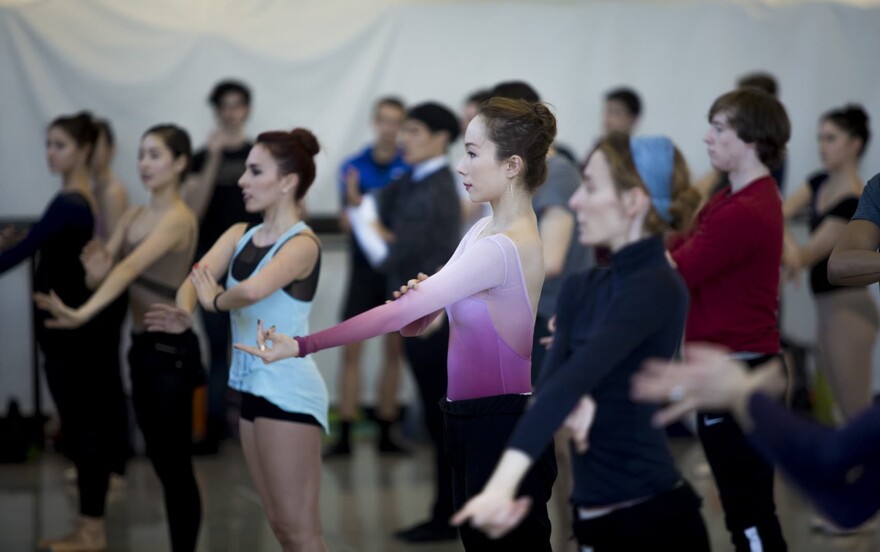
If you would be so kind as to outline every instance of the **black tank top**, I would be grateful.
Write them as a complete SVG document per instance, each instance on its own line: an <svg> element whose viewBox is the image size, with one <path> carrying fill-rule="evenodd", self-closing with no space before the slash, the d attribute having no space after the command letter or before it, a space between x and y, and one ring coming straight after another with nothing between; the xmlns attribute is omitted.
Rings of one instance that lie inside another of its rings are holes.
<svg viewBox="0 0 880 552"><path fill-rule="evenodd" d="M270 244L266 246L256 246L251 239L233 260L231 272L233 277L238 281L242 281L250 277L260 262L275 244ZM316 292L320 270L321 258L320 253L316 263L310 274L304 278L290 282L283 290L287 294L297 300L307 302L313 300ZM316 240L311 234L301 233L289 238L293 239L300 236ZM249 230L253 225L248 226Z"/></svg>
<svg viewBox="0 0 880 552"><path fill-rule="evenodd" d="M820 213L817 207L818 195L819 191L828 178L827 173L819 173L809 179L809 185L812 191L812 201L810 217L810 230L813 234L827 217L838 217L848 222L855 213L858 206L859 198L854 195L843 198L826 211ZM843 286L837 286L830 283L827 276L829 255L816 263L811 267L810 278L811 288L814 295L819 295L843 288Z"/></svg>

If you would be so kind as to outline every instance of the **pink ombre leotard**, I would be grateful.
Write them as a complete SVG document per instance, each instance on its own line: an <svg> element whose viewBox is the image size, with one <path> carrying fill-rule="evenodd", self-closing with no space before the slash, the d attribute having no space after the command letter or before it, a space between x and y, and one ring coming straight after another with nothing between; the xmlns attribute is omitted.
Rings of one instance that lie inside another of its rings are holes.
<svg viewBox="0 0 880 552"><path fill-rule="evenodd" d="M461 242L450 260L441 270L395 301L375 308L321 332L297 338L302 356L321 350L359 341L394 331L406 336L417 336L445 307L450 324L447 398L451 400L471 399L506 394L530 393L531 347L536 315L530 301L518 251L513 241L504 234L496 234L480 239L476 238L492 219L485 218L475 224Z"/></svg>

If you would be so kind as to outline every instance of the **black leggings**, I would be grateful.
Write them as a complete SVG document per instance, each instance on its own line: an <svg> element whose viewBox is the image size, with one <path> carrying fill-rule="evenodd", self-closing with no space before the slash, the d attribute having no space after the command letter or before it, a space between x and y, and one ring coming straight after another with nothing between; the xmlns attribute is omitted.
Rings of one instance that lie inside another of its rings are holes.
<svg viewBox="0 0 880 552"><path fill-rule="evenodd" d="M481 492L496 466L518 421L526 407L529 396L509 394L476 399L452 401L442 400L440 405L445 415L446 444L453 473L453 499L456 510L461 509L469 499ZM518 489L518 495L529 495L532 499L531 511L516 528L501 539L494 540L467 524L460 527L461 538L466 551L494 551L527 550L531 552L550 552L551 527L546 504L549 499L557 473L554 448L552 443L535 462Z"/></svg>
<svg viewBox="0 0 880 552"><path fill-rule="evenodd" d="M684 552L707 552L711 549L708 536L700 511L701 500L686 482L677 487L632 506L620 509L596 518L583 520L579 519L578 507L574 507L573 528L579 546L598 552L624 551L673 550Z"/></svg>
<svg viewBox="0 0 880 552"><path fill-rule="evenodd" d="M126 405L119 368L118 348L112 349L117 344L100 339L98 324L91 323L77 330L40 330L37 338L44 355L44 368L48 385L62 424L62 448L76 466L80 513L85 516L103 517L110 472L123 465L128 454Z"/></svg>
<svg viewBox="0 0 880 552"><path fill-rule="evenodd" d="M449 329L448 322L444 321L443 326L426 338L418 337L409 337L404 340L404 349L418 389L425 424L433 446L434 466L434 502L431 514L431 522L446 525L454 512L452 493L452 472L444 446L443 415L437 405L446 392L447 382L447 358Z"/></svg>
<svg viewBox="0 0 880 552"><path fill-rule="evenodd" d="M198 340L191 330L179 335L162 333L133 334L129 358L131 369L133 403L136 417L146 442L146 452L162 485L173 552L195 551L201 516L201 502L192 464L192 400L194 387L202 373Z"/></svg>

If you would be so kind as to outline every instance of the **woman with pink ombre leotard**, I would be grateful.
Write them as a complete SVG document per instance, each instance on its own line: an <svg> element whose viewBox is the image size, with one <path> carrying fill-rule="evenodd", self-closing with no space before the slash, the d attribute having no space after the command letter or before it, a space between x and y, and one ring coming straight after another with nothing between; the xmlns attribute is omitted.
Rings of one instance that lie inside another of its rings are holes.
<svg viewBox="0 0 880 552"><path fill-rule="evenodd" d="M399 330L405 337L419 335L445 310L450 326L447 397L440 403L445 417L446 447L452 469L454 506L459 508L485 484L531 395L531 348L536 306L543 280L543 253L530 196L546 177L546 155L555 135L555 118L543 104L494 97L482 107L480 115L470 123L465 136L466 153L457 167L472 202L491 202L494 215L481 220L468 232L447 264L431 278L412 280L395 295L399 298L328 329L308 336L289 337L270 330L258 332L258 348L238 344L234 346L270 362L286 357L300 356ZM557 473L553 451L549 446L519 490L532 498L535 507L521 525L505 539L491 540L470 527L461 527L461 537L466 550L521 550L550 551L550 523L546 506Z"/></svg>
<svg viewBox="0 0 880 552"><path fill-rule="evenodd" d="M530 375L531 366L529 341L534 329L534 310L527 291L517 248L512 240L504 234L496 234L477 239L492 220L488 217L477 222L463 239L452 258L439 272L418 284L418 288L408 292L396 300L363 313L326 330L307 336L294 338L299 346L299 356L396 331L407 337L419 335L445 308L450 324L447 399L453 401L507 394L526 394L531 392Z"/></svg>

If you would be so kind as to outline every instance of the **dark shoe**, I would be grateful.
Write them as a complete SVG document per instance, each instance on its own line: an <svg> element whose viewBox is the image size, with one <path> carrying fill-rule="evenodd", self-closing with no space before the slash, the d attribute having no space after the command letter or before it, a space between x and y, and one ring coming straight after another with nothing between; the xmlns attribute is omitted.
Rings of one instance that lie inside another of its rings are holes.
<svg viewBox="0 0 880 552"><path fill-rule="evenodd" d="M379 440L377 447L378 451L383 455L404 456L411 456L413 452L390 439L391 438L383 440Z"/></svg>
<svg viewBox="0 0 880 552"><path fill-rule="evenodd" d="M219 441L216 439L207 439L193 443L192 448L192 454L195 456L202 456L215 455L219 453Z"/></svg>
<svg viewBox="0 0 880 552"><path fill-rule="evenodd" d="M322 455L324 460L350 458L351 454L351 448L348 442L341 441L332 445L325 449Z"/></svg>
<svg viewBox="0 0 880 552"><path fill-rule="evenodd" d="M451 526L446 523L430 520L405 529L399 530L394 533L394 538L407 542L429 542L436 541L453 540L458 538L458 532L457 528Z"/></svg>

